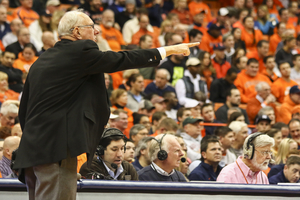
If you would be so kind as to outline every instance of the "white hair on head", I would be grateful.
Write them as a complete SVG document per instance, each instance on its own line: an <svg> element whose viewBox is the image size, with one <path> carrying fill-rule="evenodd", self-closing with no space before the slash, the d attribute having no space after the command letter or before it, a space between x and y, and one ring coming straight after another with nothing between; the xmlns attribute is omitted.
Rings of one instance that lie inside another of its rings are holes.
<svg viewBox="0 0 300 200"><path fill-rule="evenodd" d="M166 74L166 78L169 82L170 78L170 74L169 71L163 68L159 69L156 71L156 74L160 72L162 72Z"/></svg>
<svg viewBox="0 0 300 200"><path fill-rule="evenodd" d="M72 33L71 29L75 27L76 25L80 23L83 18L79 16L82 14L84 14L83 11L83 9L77 9L79 10L70 11L65 13L61 19L58 26L58 33L60 37L66 35L71 35Z"/></svg>
<svg viewBox="0 0 300 200"><path fill-rule="evenodd" d="M264 147L269 145L274 146L275 143L273 138L272 138L266 134L263 134L258 136L254 139L253 143L256 149L256 147ZM248 152L246 152L248 140L253 136L251 135L249 135L245 140L243 146L243 153L245 154Z"/></svg>
<svg viewBox="0 0 300 200"><path fill-rule="evenodd" d="M269 84L263 81L262 81L258 83L255 87L256 92L258 92L262 90L263 88L263 86L269 86L270 88Z"/></svg>
<svg viewBox="0 0 300 200"><path fill-rule="evenodd" d="M232 121L228 127L236 134L240 132L242 128L246 126L247 128L247 124L243 122L237 121L233 121L233 123Z"/></svg>
<svg viewBox="0 0 300 200"><path fill-rule="evenodd" d="M17 105L16 105L12 103L10 104L2 104L0 111L0 113L4 116L5 116L9 113L12 113L17 114L19 109L18 109Z"/></svg>
<svg viewBox="0 0 300 200"><path fill-rule="evenodd" d="M158 160L157 155L160 150L159 145L160 147L160 143L159 143L164 134L161 134L157 136L156 135L155 139L152 139L149 145L149 157L151 162L155 161L157 158ZM162 140L161 149L166 151L168 154L171 143L168 141L171 141L173 139L177 140L175 136L170 134L166 134ZM157 140L159 141L156 141Z"/></svg>

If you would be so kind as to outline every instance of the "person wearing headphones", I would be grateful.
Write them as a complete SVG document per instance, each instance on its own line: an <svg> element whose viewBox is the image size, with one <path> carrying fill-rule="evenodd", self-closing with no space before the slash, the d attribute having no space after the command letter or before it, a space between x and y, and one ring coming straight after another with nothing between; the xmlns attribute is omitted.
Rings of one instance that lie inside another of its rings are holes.
<svg viewBox="0 0 300 200"><path fill-rule="evenodd" d="M157 181L180 182L187 182L183 174L175 169L180 166L180 162L184 162L187 160L180 158L184 155L181 149L181 147L177 139L174 135L168 134L163 134L165 135L160 134L151 140L149 148L149 156L152 163L148 166L145 167L138 172L140 182L141 181Z"/></svg>
<svg viewBox="0 0 300 200"><path fill-rule="evenodd" d="M219 175L217 179L218 182L232 183L249 184L269 184L268 178L263 171L267 169L269 163L274 161L271 159L272 154L271 147L274 146L274 139L265 134L258 132L249 135L245 140L243 147L243 156L238 157L236 161L223 168Z"/></svg>
<svg viewBox="0 0 300 200"><path fill-rule="evenodd" d="M126 150L125 136L119 129L113 128L109 128L104 131L95 155L90 168L87 167L87 162L83 164L81 168L79 173L81 174L83 178L90 179L118 180L138 180L138 176L136 171L131 164L124 160L124 154Z"/></svg>

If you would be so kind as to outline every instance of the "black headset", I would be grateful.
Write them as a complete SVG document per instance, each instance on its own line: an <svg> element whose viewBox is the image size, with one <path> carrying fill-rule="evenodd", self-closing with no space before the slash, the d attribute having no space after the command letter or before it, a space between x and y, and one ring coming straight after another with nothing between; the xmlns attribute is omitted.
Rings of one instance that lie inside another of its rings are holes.
<svg viewBox="0 0 300 200"><path fill-rule="evenodd" d="M103 133L98 146L96 150L96 155L100 156L103 155L104 155L104 151L107 149L100 144L107 138L115 136L121 136L124 141L125 141L124 152L125 154L126 148L126 137L119 129L115 128L109 128L105 129Z"/></svg>
<svg viewBox="0 0 300 200"><path fill-rule="evenodd" d="M248 140L247 143L246 148L244 154L244 158L252 160L250 159L253 159L254 154L255 150L255 146L253 142L255 139L256 138L261 135L265 135L266 134L259 132L255 132L257 133L252 134Z"/></svg>
<svg viewBox="0 0 300 200"><path fill-rule="evenodd" d="M155 139L157 138L153 138L157 143L158 141L159 146L159 150L160 149L158 153L157 154L157 158L162 161L167 159L168 155L168 153L164 150L161 149L162 141L166 134L164 134L160 140Z"/></svg>

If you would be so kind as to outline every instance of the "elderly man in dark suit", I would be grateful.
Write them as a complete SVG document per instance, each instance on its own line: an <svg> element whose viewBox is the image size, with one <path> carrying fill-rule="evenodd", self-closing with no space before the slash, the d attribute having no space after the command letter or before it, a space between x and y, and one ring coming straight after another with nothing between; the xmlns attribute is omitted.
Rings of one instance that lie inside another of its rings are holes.
<svg viewBox="0 0 300 200"><path fill-rule="evenodd" d="M19 149L16 158L14 168L19 170L19 179L22 180L23 174L28 190L30 199L76 199L76 178L76 156L87 152L88 164L90 166L94 153L99 142L110 113L105 85L104 73L110 73L131 68L138 68L158 65L161 59L174 53L178 54L189 55L189 47L200 44L183 44L156 49L116 52L109 51L105 52L99 51L96 41L96 36L99 32L94 26L93 21L85 14L79 11L70 11L63 16L58 26L58 30L61 40L41 55L31 68L26 81L20 106L19 117L23 133Z"/></svg>

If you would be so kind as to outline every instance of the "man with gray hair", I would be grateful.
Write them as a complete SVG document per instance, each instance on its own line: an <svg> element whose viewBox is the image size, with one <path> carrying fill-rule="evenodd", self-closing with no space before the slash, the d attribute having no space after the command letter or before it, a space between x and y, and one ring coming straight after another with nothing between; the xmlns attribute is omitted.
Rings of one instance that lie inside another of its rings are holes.
<svg viewBox="0 0 300 200"><path fill-rule="evenodd" d="M19 110L17 106L13 103L6 103L8 104L3 103L0 110L0 123L1 127L8 127L10 128L15 124L15 120L18 115L18 110Z"/></svg>
<svg viewBox="0 0 300 200"><path fill-rule="evenodd" d="M172 135L168 134L159 135L152 139L149 145L149 156L152 163L148 166L143 168L142 170L138 171L139 179L141 181L158 181L179 182L187 182L183 174L175 169L175 168L179 167L181 161L181 157L184 155L181 149L181 147L176 137Z"/></svg>
<svg viewBox="0 0 300 200"><path fill-rule="evenodd" d="M154 138L152 137L145 137L141 139L136 147L135 154L135 160L132 164L136 170L137 171L138 171L151 164L149 156L149 142Z"/></svg>
<svg viewBox="0 0 300 200"><path fill-rule="evenodd" d="M238 121L234 121L230 123L228 127L235 133L235 139L231 145L231 147L229 150L236 155L237 158L242 155L243 149L242 147L246 138L248 135L248 128L246 123Z"/></svg>
<svg viewBox="0 0 300 200"><path fill-rule="evenodd" d="M275 106L276 99L272 93L271 95L271 88L269 84L263 81L260 81L255 87L257 94L255 97L249 99L249 100L247 103L247 107L246 111L248 115L250 123L253 124L254 124L255 120L255 118L260 110L260 109L265 107L270 106L276 111L276 104ZM274 117L275 119L275 114Z"/></svg>
<svg viewBox="0 0 300 200"><path fill-rule="evenodd" d="M147 86L144 91L145 94L156 94L160 96L164 96L162 95L166 92L173 92L176 94L175 88L168 84L168 82L170 79L170 75L169 71L163 68L157 70L155 76L155 80L149 84Z"/></svg>
<svg viewBox="0 0 300 200"><path fill-rule="evenodd" d="M129 134L130 138L130 140L132 140L135 145L136 146L137 146L140 140L148 135L148 131L146 127L144 125L140 124L135 124L130 130Z"/></svg>
<svg viewBox="0 0 300 200"><path fill-rule="evenodd" d="M110 112L105 84L104 73L111 73L132 68L148 67L157 66L161 59L174 53L178 54L189 55L189 47L200 44L183 44L155 49L117 52L110 51L100 52L95 41L99 30L95 29L93 21L84 13L77 10L68 12L61 18L58 27L60 41L42 55L32 66L27 77L20 106L19 118L23 133L15 163L14 169L19 169L19 179L27 184L29 199L42 199L71 200L76 199L77 181L77 156L87 152L87 167L90 167L95 151L109 117Z"/></svg>
<svg viewBox="0 0 300 200"><path fill-rule="evenodd" d="M268 165L271 161L272 152L271 149L274 145L274 139L263 133L258 132L248 136L245 141L243 147L243 156L240 156L234 163L230 164L224 168L223 168L218 177L217 181L228 183L253 184L269 184L268 178L263 171L264 170L268 169Z"/></svg>

